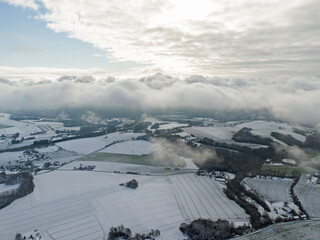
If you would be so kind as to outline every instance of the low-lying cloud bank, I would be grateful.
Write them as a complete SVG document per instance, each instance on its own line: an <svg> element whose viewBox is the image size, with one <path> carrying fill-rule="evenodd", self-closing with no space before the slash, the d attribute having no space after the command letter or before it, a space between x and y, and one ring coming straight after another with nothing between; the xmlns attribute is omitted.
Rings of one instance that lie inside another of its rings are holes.
<svg viewBox="0 0 320 240"><path fill-rule="evenodd" d="M202 164L208 160L215 161L222 161L216 154L215 150L205 148L201 148L193 149L180 139L175 142L171 142L164 138L151 138L151 142L159 146L160 146L157 150L153 152L152 156L154 161L161 163L163 165L182 166L186 163L181 157L187 158L192 160L196 164Z"/></svg>
<svg viewBox="0 0 320 240"><path fill-rule="evenodd" d="M236 110L252 110L267 109L276 117L288 121L317 125L320 121L320 112L316 110L320 108L320 77L315 77L306 79L296 78L271 80L259 79L228 78L197 76L191 76L183 79L159 73L139 79L120 79L108 76L103 77L91 75L67 76L60 76L53 79L43 79L39 80L29 79L12 80L0 77L0 107L5 110L50 109L65 107L93 106L105 108L114 107L136 108L142 110L146 110L154 108L162 109L171 108L193 108L207 110L229 111Z"/></svg>

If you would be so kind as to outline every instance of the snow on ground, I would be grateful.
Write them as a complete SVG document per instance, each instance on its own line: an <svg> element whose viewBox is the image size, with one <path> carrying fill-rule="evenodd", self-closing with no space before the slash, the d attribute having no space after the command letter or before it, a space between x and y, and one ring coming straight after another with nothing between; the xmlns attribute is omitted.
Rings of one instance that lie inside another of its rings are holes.
<svg viewBox="0 0 320 240"><path fill-rule="evenodd" d="M0 211L0 234L2 240L12 240L17 232L28 233L36 229L40 230L44 240L84 240L105 239L109 231L110 227L122 224L135 232L145 233L153 229L159 229L161 233L160 239L184 239L178 227L183 222L187 222L200 217L216 219L221 218L236 222L248 222L248 217L240 207L232 201L226 198L222 190L224 186L209 178L199 177L194 174L187 174L167 177L163 176L149 176L81 171L55 171L35 176L35 189L33 193L23 198L17 200L12 204ZM139 187L135 190L118 185L134 178L139 182Z"/></svg>
<svg viewBox="0 0 320 240"><path fill-rule="evenodd" d="M0 184L0 193L11 190L17 189L20 185L20 184L9 185L2 183L4 184Z"/></svg>
<svg viewBox="0 0 320 240"><path fill-rule="evenodd" d="M167 130L180 127L185 127L189 125L187 124L183 124L172 122L171 123L161 124L158 129L159 130Z"/></svg>
<svg viewBox="0 0 320 240"><path fill-rule="evenodd" d="M318 184L307 183L308 179L304 174L300 179L296 186L294 187L294 191L296 195L300 201L304 209L308 214L310 217L315 218L320 218L320 200L319 202L320 196L320 185Z"/></svg>
<svg viewBox="0 0 320 240"><path fill-rule="evenodd" d="M60 147L66 150L75 152L80 154L84 154L84 155L100 150L113 143L118 142L131 140L137 138L137 137L145 135L145 133L139 133L127 132L123 133L119 132L109 134L106 136L95 137L89 138L85 138L67 141L56 143L56 146Z"/></svg>
<svg viewBox="0 0 320 240"><path fill-rule="evenodd" d="M296 133L292 130L297 126L291 126L286 123L271 122L263 121L250 121L252 122L247 122L236 125L217 127L219 126L209 127L196 127L184 128L184 131L197 137L204 137L212 139L216 141L224 142L229 143L234 143L238 145L244 144L242 143L238 143L232 140L233 135L240 130L245 127L252 129L252 133L258 135L265 137L270 137L272 132L278 132L286 135L290 135L303 143L305 141L306 137ZM264 146L263 145L251 144L251 148L252 147Z"/></svg>
<svg viewBox="0 0 320 240"><path fill-rule="evenodd" d="M183 128L186 133L190 134L199 138L207 138L220 142L224 142L228 144L235 144L241 146L246 146L252 148L263 148L268 147L268 146L257 144L247 143L243 143L237 142L232 140L233 135L239 130L234 127L192 127L188 128Z"/></svg>
<svg viewBox="0 0 320 240"><path fill-rule="evenodd" d="M50 146L42 148L38 148L34 149L41 153L56 152L59 150L59 147L58 147L54 145L52 146Z"/></svg>
<svg viewBox="0 0 320 240"><path fill-rule="evenodd" d="M271 211L267 213L271 219L275 219L279 217L284 218L290 217L290 214L287 213L284 208L286 202L287 206L293 210L300 215L303 215L300 211L298 206L294 204L292 198L290 194L290 188L293 183L292 179L285 178L269 177L268 178L262 177L260 178L257 177L253 178L245 178L242 182L246 188L256 193L264 199L266 203L269 207ZM262 214L266 211L260 206L258 206L259 212Z"/></svg>
<svg viewBox="0 0 320 240"><path fill-rule="evenodd" d="M105 142L106 145L109 145L116 142L126 141L133 140L140 136L144 136L145 134L146 133L142 133L126 132L114 132L116 133L107 134L107 137L103 136L96 138L98 139Z"/></svg>
<svg viewBox="0 0 320 240"><path fill-rule="evenodd" d="M1 140L0 145L0 150L4 150L12 148L22 147L29 146L33 145L34 141L45 140L49 140L55 138L57 135L56 130L79 130L81 127L64 127L63 123L57 122L42 122L30 120L16 121L10 119L10 114L0 114L0 125L5 125L10 127L0 129L0 136L4 135L8 138ZM11 144L11 136L19 132L19 138L24 138L23 143Z"/></svg>
<svg viewBox="0 0 320 240"><path fill-rule="evenodd" d="M152 124L156 123L160 123L163 122L153 117L147 117L145 118L144 118L143 122L151 122Z"/></svg>
<svg viewBox="0 0 320 240"><path fill-rule="evenodd" d="M150 125L146 128L150 131L154 132L155 130L156 129L151 129L152 126L156 123L163 123L163 122L153 117L147 117L142 121L145 122L149 122L152 124Z"/></svg>
<svg viewBox="0 0 320 240"><path fill-rule="evenodd" d="M244 210L235 203L227 198L223 191L225 185L207 177L199 176L195 174L182 174L180 175L167 176L168 182L170 183L182 213L187 222L200 218L209 218L214 220L221 219L225 219L233 222L248 223L248 217L245 213Z"/></svg>
<svg viewBox="0 0 320 240"><path fill-rule="evenodd" d="M296 221L283 223L275 224L251 234L236 238L236 240L289 240L287 239L294 240L298 240L302 239L307 240L314 240L319 239L320 233L320 221L308 220L306 221Z"/></svg>
<svg viewBox="0 0 320 240"><path fill-rule="evenodd" d="M56 130L80 130L81 127L80 126L72 127L66 127L65 128L64 123L60 122L55 122L33 121L27 120L22 122L32 123L36 125L40 128L47 130L53 129Z"/></svg>
<svg viewBox="0 0 320 240"><path fill-rule="evenodd" d="M290 194L290 187L294 180L290 179L274 179L276 178L271 179L259 178L250 178L246 177L242 182L242 183L247 185L247 186L255 191L260 195L264 197L267 200L272 203L277 202L292 201Z"/></svg>
<svg viewBox="0 0 320 240"><path fill-rule="evenodd" d="M0 164L6 164L10 161L15 161L19 159L19 157L22 157L23 155L23 151L19 151L15 152L6 152L0 153Z"/></svg>
<svg viewBox="0 0 320 240"><path fill-rule="evenodd" d="M193 159L182 157L183 156L179 157L184 160L186 162L186 166L185 168L190 169L194 169L196 170L200 168L191 160Z"/></svg>
<svg viewBox="0 0 320 240"><path fill-rule="evenodd" d="M73 170L75 166L76 167L79 167L81 163L83 166L90 165L94 165L97 167L92 171L96 171L117 172L125 173L128 172L135 172L144 175L148 174L160 176L173 174L192 173L196 172L196 170L192 169L190 169L182 168L178 170L170 169L172 170L167 170L163 167L152 166L122 163L110 162L87 161L74 161L60 168L62 170Z"/></svg>
<svg viewBox="0 0 320 240"><path fill-rule="evenodd" d="M292 159L282 159L282 162L287 164L296 165L296 160Z"/></svg>
<svg viewBox="0 0 320 240"><path fill-rule="evenodd" d="M185 137L189 137L191 135L189 133L185 132L178 132L180 133L175 133L172 135L177 135L183 138Z"/></svg>
<svg viewBox="0 0 320 240"><path fill-rule="evenodd" d="M98 173L94 172L76 172L55 171L47 174L35 176L36 189L33 193L16 201L11 205L0 211L0 228L1 240L13 239L17 232L24 233L34 229L40 229L45 240L69 240L73 239L82 240L105 239L111 227L123 224L134 232L146 232L158 228L161 232L161 239L182 239L182 235L179 230L179 226L184 220L173 194L168 183L164 177L155 177L135 176L140 185L135 191L118 185L133 179L132 175Z"/></svg>
<svg viewBox="0 0 320 240"><path fill-rule="evenodd" d="M106 145L107 144L103 141L98 137L99 138L85 138L67 141L56 143L57 146L62 148L68 151L72 151L81 154L85 154L85 155L99 150L105 147Z"/></svg>
<svg viewBox="0 0 320 240"><path fill-rule="evenodd" d="M237 125L238 128L242 129L243 127L247 127L252 129L252 133L263 136L267 137L271 135L271 132L277 132L286 135L290 135L303 143L306 139L306 137L302 135L298 134L294 132L293 131L294 127L299 128L298 126L292 126L287 123L271 122L273 121L267 122L269 121L250 121L252 122L248 122Z"/></svg>
<svg viewBox="0 0 320 240"><path fill-rule="evenodd" d="M141 140L129 140L131 141L126 141L114 144L100 151L100 152L111 153L119 154L138 155L146 155L150 154L158 149L160 146L157 145L147 141Z"/></svg>
<svg viewBox="0 0 320 240"><path fill-rule="evenodd" d="M22 137L28 136L32 133L41 132L41 129L39 128L35 125L13 120L10 119L10 114L5 114L1 113L0 118L0 124L9 126L11 127L0 129L0 135L4 135L11 134L19 133L21 138Z"/></svg>
<svg viewBox="0 0 320 240"><path fill-rule="evenodd" d="M209 138L218 141L229 141L231 140L233 135L239 130L233 127L192 127L190 128L184 128L184 131L188 133L197 137L204 137Z"/></svg>

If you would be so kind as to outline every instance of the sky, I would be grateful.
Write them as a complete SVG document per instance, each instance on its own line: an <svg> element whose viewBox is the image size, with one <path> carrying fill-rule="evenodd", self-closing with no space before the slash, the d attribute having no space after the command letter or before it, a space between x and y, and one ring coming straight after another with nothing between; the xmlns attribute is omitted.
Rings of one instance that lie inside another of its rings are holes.
<svg viewBox="0 0 320 240"><path fill-rule="evenodd" d="M0 103L3 108L29 108L50 106L92 104L121 106L126 105L143 108L176 106L212 109L268 109L276 116L293 121L319 123L320 115L313 110L320 106L319 94L320 70L320 2L316 0L293 0L289 1L277 0L132 0L125 1L111 0L0 0ZM37 91L46 92L40 105L37 100L42 93Z"/></svg>

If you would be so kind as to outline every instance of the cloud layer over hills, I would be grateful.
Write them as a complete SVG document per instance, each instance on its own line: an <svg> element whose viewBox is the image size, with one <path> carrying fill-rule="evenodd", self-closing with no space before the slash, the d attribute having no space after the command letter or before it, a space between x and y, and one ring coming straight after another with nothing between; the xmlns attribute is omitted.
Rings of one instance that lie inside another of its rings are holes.
<svg viewBox="0 0 320 240"><path fill-rule="evenodd" d="M314 109L320 109L320 78L310 78L306 79L298 78L264 81L258 81L254 79L210 77L195 75L185 78L179 78L157 73L157 74L141 78L121 79L113 77L97 77L90 75L64 75L55 79L29 80L11 80L4 78L0 78L0 100L2 109L47 109L68 106L72 107L85 106L131 108L146 110L154 108L172 108L187 107L208 110L252 110L267 109L277 117L293 122L313 124L320 122L320 113Z"/></svg>

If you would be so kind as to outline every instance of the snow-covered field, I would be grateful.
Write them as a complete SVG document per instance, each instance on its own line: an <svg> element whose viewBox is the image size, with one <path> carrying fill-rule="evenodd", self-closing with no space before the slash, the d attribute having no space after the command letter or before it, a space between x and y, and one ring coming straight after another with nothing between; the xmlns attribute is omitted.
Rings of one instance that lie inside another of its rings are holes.
<svg viewBox="0 0 320 240"><path fill-rule="evenodd" d="M33 155L23 155L24 151L10 152L6 152L0 153L0 165L7 165L10 160L11 164L14 164L18 159L19 163L20 161L24 162L30 160L32 160L35 165L40 165L45 162L50 162L52 163L56 161L59 161L60 163L69 162L75 159L81 157L76 153L60 149L56 146L54 145L52 146L41 148L34 149L45 156L45 158L41 159L34 160Z"/></svg>
<svg viewBox="0 0 320 240"><path fill-rule="evenodd" d="M168 182L170 183L185 220L189 222L195 219L202 218L209 218L214 220L221 219L226 219L233 222L242 223L248 223L248 218L243 209L239 207L236 203L228 199L223 192L224 185L221 183L214 180L214 179L202 176L198 176L195 174L180 174L182 175L167 176Z"/></svg>
<svg viewBox="0 0 320 240"><path fill-rule="evenodd" d="M108 136L104 136L89 138L84 138L61 142L56 144L57 146L69 151L72 151L77 153L86 155L87 154L100 150L113 143L116 142L126 141L134 139L140 136L146 135L144 133L140 133L126 132L124 133L116 132L114 133L106 135Z"/></svg>
<svg viewBox="0 0 320 240"><path fill-rule="evenodd" d="M19 157L22 158L23 156L23 151L18 151L16 152L6 152L0 153L0 165L2 164L6 164L10 161L14 161L19 159Z"/></svg>
<svg viewBox="0 0 320 240"><path fill-rule="evenodd" d="M107 137L101 136L103 137L98 137L98 138L106 143L106 145L109 145L115 142L126 141L132 140L135 139L140 136L144 136L145 134L146 133L142 133L126 132L117 132L109 134L108 133Z"/></svg>
<svg viewBox="0 0 320 240"><path fill-rule="evenodd" d="M273 225L254 233L244 236L233 239L240 240L302 240L300 239L307 240L315 240L319 239L320 233L320 221L308 220L306 221L298 221L282 223L277 224Z"/></svg>
<svg viewBox="0 0 320 240"><path fill-rule="evenodd" d="M301 129L301 127L296 126L292 126L286 123L271 122L265 121L250 121L252 122L247 122L236 125L220 127L217 126L213 127L196 127L184 128L184 131L197 137L204 137L212 139L216 141L231 143L237 143L232 141L232 137L236 132L245 127L252 129L252 133L258 135L265 137L270 137L272 132L276 132L287 135L290 135L300 141L304 142L306 138L305 136L298 134L294 132L294 128L298 128Z"/></svg>
<svg viewBox="0 0 320 240"><path fill-rule="evenodd" d="M0 124L8 126L11 126L7 128L0 129L0 135L14 134L18 132L20 134L20 138L21 137L29 136L32 133L41 132L41 129L39 128L35 125L13 120L10 119L10 114L5 114L1 113L0 120Z"/></svg>
<svg viewBox="0 0 320 240"><path fill-rule="evenodd" d="M302 142L306 141L306 137L302 135L298 134L294 132L294 128L302 129L304 129L299 126L294 126L287 123L272 122L271 120L270 122L264 121L251 121L253 122L248 122L237 125L241 130L244 127L250 128L252 129L252 133L255 134L267 137L271 135L271 132L277 132L286 135L290 135L296 139Z"/></svg>
<svg viewBox="0 0 320 240"><path fill-rule="evenodd" d="M55 145L52 145L54 146L50 146L41 148L36 148L37 151L41 153L57 152L59 149L60 148Z"/></svg>
<svg viewBox="0 0 320 240"><path fill-rule="evenodd" d="M49 140L57 136L56 130L79 130L81 127L64 127L63 123L59 122L42 122L38 121L30 120L17 121L10 119L10 114L0 113L0 125L4 125L9 127L0 129L0 136L4 135L8 138L1 140L0 145L0 150L5 150L5 149L21 147L30 146L35 142L33 141L42 140ZM11 136L19 132L19 138L24 138L23 142L15 144L11 144Z"/></svg>
<svg viewBox="0 0 320 240"><path fill-rule="evenodd" d="M78 139L56 143L57 146L62 148L68 151L72 151L81 154L88 154L92 152L94 152L105 147L106 145L106 143L99 138L81 138L83 139Z"/></svg>
<svg viewBox="0 0 320 240"><path fill-rule="evenodd" d="M185 127L189 125L187 124L182 124L173 122L171 123L161 124L158 129L159 130L167 130L180 127Z"/></svg>
<svg viewBox="0 0 320 240"><path fill-rule="evenodd" d="M214 219L221 218L240 223L248 222L248 217L238 205L226 198L222 191L223 186L211 179L190 174L175 176L146 176L97 172L77 171L55 171L35 176L35 183L36 187L33 193L17 201L0 211L0 235L2 240L12 240L17 232L24 234L39 228L44 240L84 240L105 239L111 227L123 224L134 232L147 232L151 229L160 229L161 233L160 239L184 239L179 229L180 223L200 217L210 217ZM139 187L135 190L118 185L134 178L139 182Z"/></svg>
<svg viewBox="0 0 320 240"><path fill-rule="evenodd" d="M288 202L292 201L290 194L290 187L294 180L290 179L279 179L275 178L271 179L259 178L246 178L241 182L245 184L250 188L254 190L260 195L264 197L267 200L272 203L277 202L283 202L288 201Z"/></svg>
<svg viewBox="0 0 320 240"><path fill-rule="evenodd" d="M126 141L114 144L100 151L100 152L111 153L121 154L136 155L147 155L158 149L160 146L157 145L147 141L141 140L128 140L130 141Z"/></svg>
<svg viewBox="0 0 320 240"><path fill-rule="evenodd" d="M319 202L320 196L320 185L316 184L308 183L308 179L304 174L300 179L296 186L294 187L294 191L297 196L299 199L304 209L308 214L311 217L320 219L320 200Z"/></svg>
<svg viewBox="0 0 320 240"><path fill-rule="evenodd" d="M73 170L75 166L76 167L80 167L80 164L85 165L94 165L97 167L93 170L96 171L100 171L113 172L115 171L123 173L130 172L135 172L144 175L148 174L152 175L156 175L160 176L172 174L190 173L195 173L197 169L192 169L182 168L178 170L170 169L172 170L167 170L163 167L152 166L146 165L131 164L123 163L111 162L105 161L107 162L91 161L74 161L60 168L62 170Z"/></svg>

